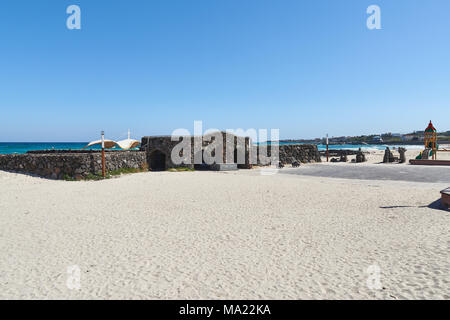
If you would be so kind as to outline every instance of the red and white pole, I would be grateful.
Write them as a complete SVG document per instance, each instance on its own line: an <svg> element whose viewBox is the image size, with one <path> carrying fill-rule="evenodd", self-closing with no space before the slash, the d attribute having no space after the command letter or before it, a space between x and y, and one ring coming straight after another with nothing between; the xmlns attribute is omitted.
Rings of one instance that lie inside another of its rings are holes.
<svg viewBox="0 0 450 320"><path fill-rule="evenodd" d="M105 158L105 148L104 135L104 131L101 132L101 136L102 154L102 175L104 179L106 174L106 170L105 165L106 167Z"/></svg>

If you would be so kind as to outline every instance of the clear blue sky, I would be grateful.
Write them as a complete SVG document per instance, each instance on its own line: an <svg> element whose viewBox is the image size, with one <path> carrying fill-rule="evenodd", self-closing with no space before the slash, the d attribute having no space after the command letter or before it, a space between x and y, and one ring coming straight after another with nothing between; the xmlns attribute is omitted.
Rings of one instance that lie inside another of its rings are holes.
<svg viewBox="0 0 450 320"><path fill-rule="evenodd" d="M123 137L129 127L137 138L143 135L169 134L176 128L193 129L193 120L203 120L205 128L279 128L281 138L305 138L322 137L327 133L333 136L408 131L425 128L429 120L433 120L438 130L450 130L450 1L446 0L340 0L126 0L1 0L0 5L0 104L1 115L0 141L86 141L97 138L102 128L110 139ZM82 12L82 30L66 29L66 8L72 4L80 5ZM368 30L366 26L366 8L374 3L381 7L382 30Z"/></svg>

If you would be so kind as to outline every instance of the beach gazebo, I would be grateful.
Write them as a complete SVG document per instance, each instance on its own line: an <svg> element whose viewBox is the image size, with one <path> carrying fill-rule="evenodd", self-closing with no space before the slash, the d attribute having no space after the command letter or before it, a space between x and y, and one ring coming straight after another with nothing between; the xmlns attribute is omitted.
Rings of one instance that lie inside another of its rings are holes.
<svg viewBox="0 0 450 320"><path fill-rule="evenodd" d="M437 131L434 127L431 120L430 121L430 122L424 133L425 149L431 149L432 151L432 159L435 160L437 159L437 152L438 148L437 141Z"/></svg>

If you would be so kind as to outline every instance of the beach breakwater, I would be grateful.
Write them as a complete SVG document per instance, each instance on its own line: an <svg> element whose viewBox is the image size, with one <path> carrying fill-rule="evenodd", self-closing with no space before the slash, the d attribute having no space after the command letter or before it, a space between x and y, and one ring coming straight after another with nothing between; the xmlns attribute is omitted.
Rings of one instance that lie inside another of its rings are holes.
<svg viewBox="0 0 450 320"><path fill-rule="evenodd" d="M19 172L30 174L34 174L43 177L53 179L58 179L73 178L79 180L83 179L91 174L96 174L102 171L102 161L101 152L94 150L48 150L46 151L31 151L26 154L16 154L0 155L0 170ZM146 167L147 163L146 153L142 151L107 151L105 156L106 160L106 170L111 171L126 168L133 168L138 169Z"/></svg>

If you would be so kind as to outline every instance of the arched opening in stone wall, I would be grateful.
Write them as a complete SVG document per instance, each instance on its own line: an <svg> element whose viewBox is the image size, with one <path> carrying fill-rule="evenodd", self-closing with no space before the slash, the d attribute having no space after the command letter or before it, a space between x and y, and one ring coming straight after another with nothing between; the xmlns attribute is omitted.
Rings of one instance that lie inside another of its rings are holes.
<svg viewBox="0 0 450 320"><path fill-rule="evenodd" d="M162 152L158 150L154 150L156 151L151 152L149 158L149 170L154 171L162 171L166 170L166 155Z"/></svg>
<svg viewBox="0 0 450 320"><path fill-rule="evenodd" d="M201 163L194 163L194 169L197 170L206 170L208 169L208 165L205 163L204 159L205 159L204 155L204 151L203 148L201 152L200 150L196 155L198 155L198 153L201 153Z"/></svg>

